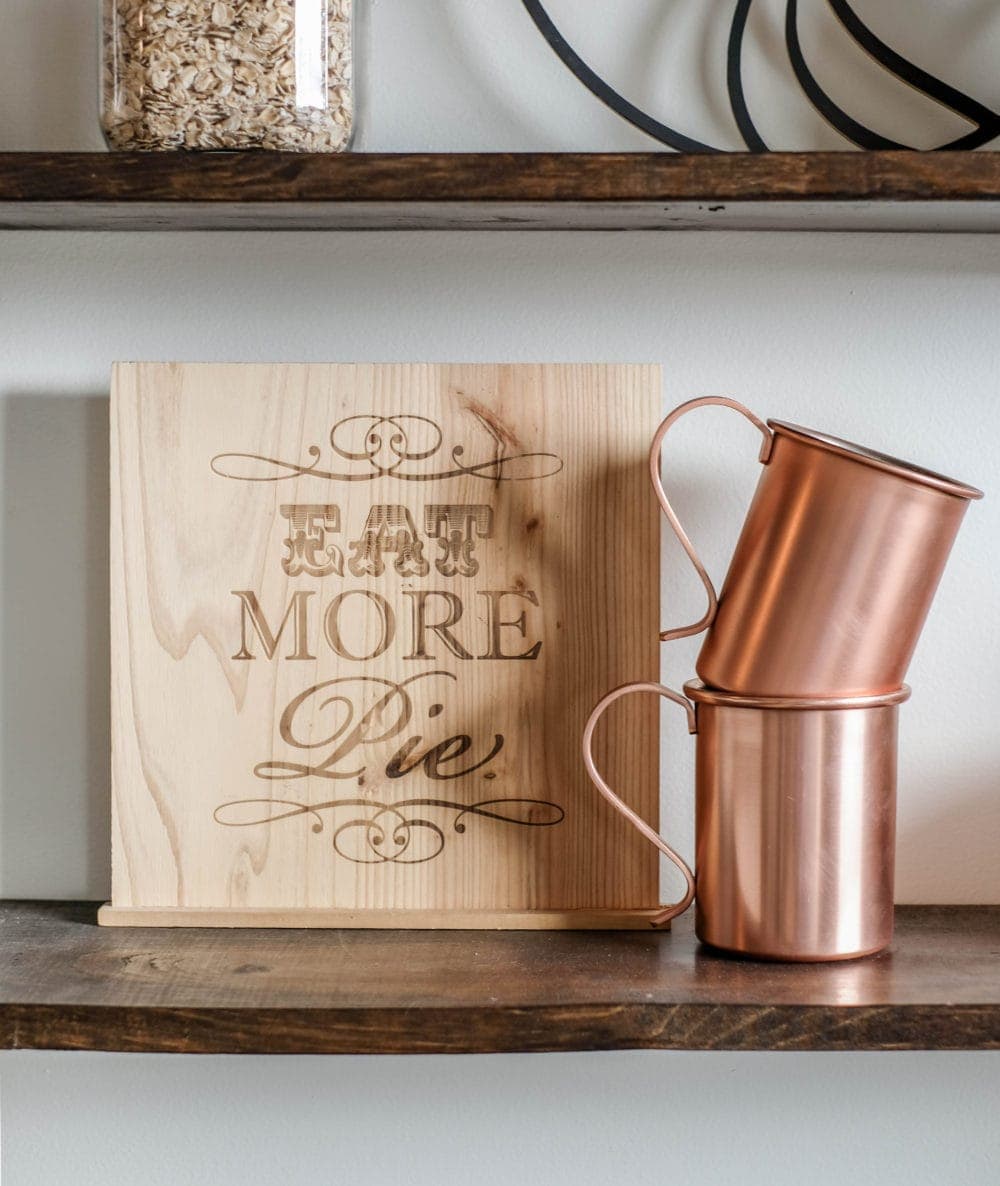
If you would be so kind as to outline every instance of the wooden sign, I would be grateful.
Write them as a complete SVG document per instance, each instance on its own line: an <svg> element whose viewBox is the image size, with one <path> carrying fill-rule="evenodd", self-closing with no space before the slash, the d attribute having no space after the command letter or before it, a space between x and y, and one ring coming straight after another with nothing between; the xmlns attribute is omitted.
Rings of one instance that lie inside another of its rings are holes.
<svg viewBox="0 0 1000 1186"><path fill-rule="evenodd" d="M659 368L642 366L220 365L116 365L112 393L113 901L100 912L104 924L478 927L644 927L659 903L657 853L597 795L583 771L579 740L589 710L605 691L624 681L657 679L659 522L644 460L660 407ZM630 701L603 729L600 760L609 780L656 826L658 795L657 706L653 697Z"/></svg>

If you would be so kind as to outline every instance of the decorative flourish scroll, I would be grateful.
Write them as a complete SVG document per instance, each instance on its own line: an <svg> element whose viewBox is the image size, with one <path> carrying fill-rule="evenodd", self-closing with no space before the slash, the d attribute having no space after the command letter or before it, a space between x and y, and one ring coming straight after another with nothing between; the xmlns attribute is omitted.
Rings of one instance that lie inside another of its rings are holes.
<svg viewBox="0 0 1000 1186"><path fill-rule="evenodd" d="M432 860L442 852L446 844L445 827L423 814L412 814L436 809L457 812L450 824L454 833L464 834L468 817L477 817L524 827L552 827L564 819L565 811L555 803L525 798L492 799L469 805L438 798L415 798L388 804L365 798L333 799L316 805L262 798L234 801L220 805L213 814L217 823L229 827L248 827L266 825L301 816L312 817L312 831L318 834L326 830L322 812L334 814L343 810L363 810L366 814L347 819L334 829L332 841L336 854L358 864L417 864Z"/></svg>
<svg viewBox="0 0 1000 1186"><path fill-rule="evenodd" d="M217 475L234 480L254 482L276 482L302 476L311 476L334 482L365 482L388 476L411 482L426 482L462 477L473 477L495 482L536 480L556 475L563 467L563 460L553 453L535 452L501 455L480 462L465 463L465 446L455 444L450 453L451 468L423 470L412 465L434 457L443 448L443 432L432 419L413 414L379 415L363 414L348 417L335 424L330 432L329 443L335 455L342 460L358 464L361 468L325 469L320 467L322 452L319 446L311 445L306 452L310 461L298 462L252 453L221 453L212 458L211 468Z"/></svg>

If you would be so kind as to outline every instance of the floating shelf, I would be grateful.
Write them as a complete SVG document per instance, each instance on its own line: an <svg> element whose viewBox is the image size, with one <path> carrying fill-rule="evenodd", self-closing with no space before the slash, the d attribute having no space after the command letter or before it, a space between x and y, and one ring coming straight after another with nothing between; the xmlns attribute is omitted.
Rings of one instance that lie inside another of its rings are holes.
<svg viewBox="0 0 1000 1186"><path fill-rule="evenodd" d="M787 965L741 961L710 954L694 940L690 915L675 922L673 931L640 933L108 929L96 927L96 903L7 902L0 905L0 1048L211 1053L396 1053L602 1050L607 1049L780 1050L1000 1049L1000 907L907 907L897 910L897 937L891 949L877 957L837 964Z"/></svg>
<svg viewBox="0 0 1000 1186"><path fill-rule="evenodd" d="M1000 231L1000 151L944 153L877 152L693 155L662 153L610 154L373 154L313 155L241 152L200 154L0 153L0 229L191 230L539 229L620 230L725 229Z"/></svg>

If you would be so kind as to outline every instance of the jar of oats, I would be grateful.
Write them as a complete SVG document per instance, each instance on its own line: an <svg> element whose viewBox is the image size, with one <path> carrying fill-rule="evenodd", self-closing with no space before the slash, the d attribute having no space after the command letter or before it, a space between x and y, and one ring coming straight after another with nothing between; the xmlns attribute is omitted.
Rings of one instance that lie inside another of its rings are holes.
<svg viewBox="0 0 1000 1186"><path fill-rule="evenodd" d="M333 152L349 148L355 124L352 72L352 0L103 0L102 127L111 149L142 151L181 149L206 150L264 149L284 151Z"/></svg>

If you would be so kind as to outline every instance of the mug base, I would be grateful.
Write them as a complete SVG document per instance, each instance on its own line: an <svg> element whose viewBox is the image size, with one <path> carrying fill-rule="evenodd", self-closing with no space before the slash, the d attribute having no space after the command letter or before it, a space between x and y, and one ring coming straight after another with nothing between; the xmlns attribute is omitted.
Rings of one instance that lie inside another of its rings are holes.
<svg viewBox="0 0 1000 1186"><path fill-rule="evenodd" d="M858 951L829 953L802 953L778 952L760 949L752 950L742 947L730 946L708 940L698 936L700 942L711 955L746 961L793 963L811 963L842 962L866 958L884 951L891 945L891 936L884 941L875 946Z"/></svg>

